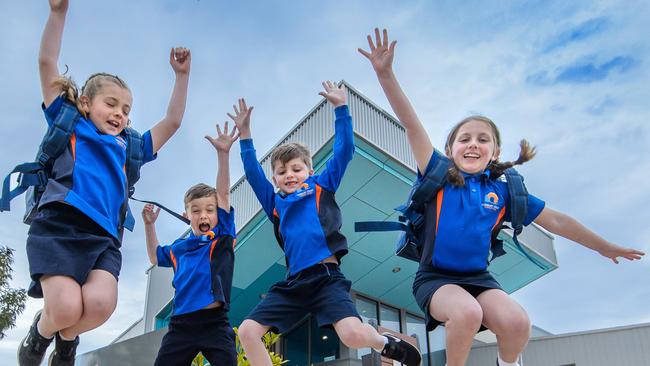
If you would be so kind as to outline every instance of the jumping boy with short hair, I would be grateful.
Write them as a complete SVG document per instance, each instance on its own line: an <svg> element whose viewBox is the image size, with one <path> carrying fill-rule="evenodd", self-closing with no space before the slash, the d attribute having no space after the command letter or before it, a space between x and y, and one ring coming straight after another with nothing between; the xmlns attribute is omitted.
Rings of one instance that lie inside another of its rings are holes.
<svg viewBox="0 0 650 366"><path fill-rule="evenodd" d="M212 365L236 366L235 336L227 317L234 266L234 248L235 236L234 211L230 204L229 150L232 144L238 137L235 127L229 135L227 121L223 133L217 124L218 138L206 137L218 152L217 189L201 183L190 188L184 196L185 211L182 215L190 220L191 232L187 238L177 240L170 245L160 247L154 226L161 208L155 210L153 205L147 203L142 212L145 228L148 255L152 264L164 267L174 267L173 285L175 289L173 303L174 307L168 331L164 336L154 365L189 365L200 351Z"/></svg>
<svg viewBox="0 0 650 366"><path fill-rule="evenodd" d="M240 341L252 366L272 366L271 361L260 338L270 329L282 334L309 313L313 314L319 326L332 326L343 343L352 348L373 347L385 356L402 362L409 366L420 366L421 356L415 347L389 334L380 335L372 326L362 323L358 313L349 293L351 284L339 270L340 259L348 252L346 239L340 231L342 223L341 213L334 196L354 152L352 121L347 104L347 92L344 86L338 87L329 81L322 83L326 91L318 93L336 108L334 153L321 175L314 175L309 150L301 144L293 143L282 145L273 152L271 158L273 181L279 190L276 194L272 185L266 178L255 154L250 131L250 115L253 107L248 108L244 100L239 99L239 108L235 107L235 115L228 115L234 120L241 135L241 154L247 179L270 220L274 223L276 237L285 254L288 271L288 278L273 285L265 297L247 317L239 328Z"/></svg>

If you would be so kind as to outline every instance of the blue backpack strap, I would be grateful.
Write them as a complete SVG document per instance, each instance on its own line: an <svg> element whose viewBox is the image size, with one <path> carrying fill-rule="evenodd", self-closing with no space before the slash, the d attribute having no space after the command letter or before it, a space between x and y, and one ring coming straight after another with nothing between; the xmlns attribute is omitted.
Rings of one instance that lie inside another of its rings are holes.
<svg viewBox="0 0 650 366"><path fill-rule="evenodd" d="M3 182L2 195L0 198L0 212L10 211L10 202L12 199L25 192L30 186L43 185L47 184L47 177L41 164L37 162L33 162L31 163L24 163L17 166L6 176ZM17 187L10 191L10 179L12 174L19 173L18 182Z"/></svg>
<svg viewBox="0 0 650 366"><path fill-rule="evenodd" d="M127 156L125 168L127 177L127 180L129 188L133 187L140 177L140 169L144 162L144 140L141 134L134 129L127 127L124 131L126 135L127 145L126 156ZM134 193L129 191L130 196Z"/></svg>
<svg viewBox="0 0 650 366"><path fill-rule="evenodd" d="M407 225L401 222L372 221L365 222L355 222L355 232L373 232L396 231L405 231L408 229Z"/></svg>
<svg viewBox="0 0 650 366"><path fill-rule="evenodd" d="M407 201L404 205L400 206L394 209L400 212L399 222L375 221L355 222L355 232L362 232L395 231L404 231L396 246L396 255L415 261L420 261L422 243L418 239L418 233L423 229L425 220L424 211L425 206L434 199L435 195L438 191L445 183L447 178L447 174L450 164L450 160L441 156L435 163L419 183L415 183L412 188Z"/></svg>
<svg viewBox="0 0 650 366"><path fill-rule="evenodd" d="M51 168L51 162L61 155L67 146L74 132L74 129L81 115L75 105L66 100L62 104L60 111L52 122L41 142L35 162L19 164L5 178L3 183L2 196L0 199L0 211L10 211L10 201L17 196L23 193L30 187L41 187L38 191L42 192L47 184L48 178L47 170ZM18 185L14 190L10 190L10 176L15 173L19 173L18 181ZM40 194L31 197L32 202L27 203L27 207L37 207L37 202L40 198ZM24 222L29 223L32 213L26 212Z"/></svg>
<svg viewBox="0 0 650 366"><path fill-rule="evenodd" d="M510 198L510 215L513 234L513 241L517 247L517 249L521 252L532 262L544 270L546 269L544 265L534 258L522 247L517 238L517 236L523 231L523 223L527 215L528 207L528 192L525 186L523 177L514 168L510 168L504 171ZM499 256L493 251L493 259ZM505 253L502 248L503 254Z"/></svg>
<svg viewBox="0 0 650 366"><path fill-rule="evenodd" d="M446 181L450 163L448 159L440 157L423 178L419 185L415 186L409 199L409 203L403 211L398 208L412 225L417 230L424 224L424 206L430 202L438 191L443 186Z"/></svg>
<svg viewBox="0 0 650 366"><path fill-rule="evenodd" d="M127 141L126 160L125 169L126 173L128 190L128 197L131 198L136 190L134 186L140 177L140 169L144 162L144 140L141 134L134 129L128 127L124 129ZM135 225L135 220L127 201L126 203L126 211L122 226L132 232ZM162 208L164 206L157 205Z"/></svg>
<svg viewBox="0 0 650 366"><path fill-rule="evenodd" d="M41 163L44 166L61 155L67 146L74 132L74 129L81 115L75 105L66 100L62 105L60 112L57 115L42 141L36 161Z"/></svg>

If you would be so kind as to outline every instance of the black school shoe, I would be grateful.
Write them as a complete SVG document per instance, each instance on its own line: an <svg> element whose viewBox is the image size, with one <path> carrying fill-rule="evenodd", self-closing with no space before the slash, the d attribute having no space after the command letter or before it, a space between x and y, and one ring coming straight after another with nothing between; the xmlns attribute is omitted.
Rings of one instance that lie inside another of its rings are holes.
<svg viewBox="0 0 650 366"><path fill-rule="evenodd" d="M53 338L46 338L41 335L40 334L37 329L37 324L40 319L42 311L38 311L35 316L33 322L27 334L20 344L17 355L19 366L38 366L43 360L45 353Z"/></svg>
<svg viewBox="0 0 650 366"><path fill-rule="evenodd" d="M421 362L421 355L417 348L409 343L398 338L389 333L382 333L383 336L387 337L388 342L381 351L381 355L383 356L400 362L407 366L420 366Z"/></svg>
<svg viewBox="0 0 650 366"><path fill-rule="evenodd" d="M79 336L75 337L75 339L70 341L64 340L60 337L59 333L57 331L56 336L55 349L50 355L48 361L48 366L73 366L75 362L76 349L79 343Z"/></svg>

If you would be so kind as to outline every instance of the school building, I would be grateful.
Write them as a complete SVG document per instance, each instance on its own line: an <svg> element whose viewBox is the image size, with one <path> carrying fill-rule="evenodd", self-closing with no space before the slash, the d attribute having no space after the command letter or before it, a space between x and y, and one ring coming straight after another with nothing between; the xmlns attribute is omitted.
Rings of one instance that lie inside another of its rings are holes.
<svg viewBox="0 0 650 366"><path fill-rule="evenodd" d="M415 302L411 289L418 264L393 255L398 232L376 233L354 233L354 222L372 220L397 220L398 215L393 209L405 201L415 176L415 162L410 151L404 129L393 116L380 108L347 83L343 82L349 90L349 105L353 120L356 149L336 196L344 220L342 231L348 240L349 252L342 260L341 270L352 283L352 295L362 319L406 336L414 336L423 355L423 366L444 365L444 327L426 333L422 313ZM236 208L237 243L235 249L235 268L231 301L230 319L233 326L238 326L251 309L262 299L270 286L285 277L286 270L284 258L273 234L273 226L261 208L244 176L231 187L232 206ZM107 346L77 357L77 365L147 365L153 362L172 311L172 269L153 267L147 271L147 287L143 317ZM362 365L361 356L371 353L369 349L355 350L343 345L331 329L319 329L309 315L283 336L275 348L289 361L286 366L326 365L333 366ZM492 262L489 269L509 294L557 268L557 262L552 237L533 224L527 227L519 237L521 244L542 266L532 263L514 245L508 233L501 232L507 254ZM277 144L298 141L306 144L313 153L314 169L318 174L332 154L334 128L332 107L323 99L302 118ZM489 332L483 332L475 338L478 345L493 341ZM266 174L270 177L270 151L260 159Z"/></svg>
<svg viewBox="0 0 650 366"><path fill-rule="evenodd" d="M632 325L554 335L550 334L537 336L533 334L521 357L521 366L603 366L616 365L643 366L650 365L650 322ZM488 364L484 360L494 360L497 356L497 345L493 343L474 346L467 361L466 366L480 366Z"/></svg>

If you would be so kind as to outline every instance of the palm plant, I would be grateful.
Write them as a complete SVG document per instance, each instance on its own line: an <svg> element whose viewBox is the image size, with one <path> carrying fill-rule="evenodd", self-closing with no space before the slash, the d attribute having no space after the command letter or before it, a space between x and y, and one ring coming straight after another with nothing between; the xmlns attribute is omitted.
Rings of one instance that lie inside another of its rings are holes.
<svg viewBox="0 0 650 366"><path fill-rule="evenodd" d="M283 357L271 350L272 345L276 343L280 339L280 335L268 332L264 335L262 339L271 359L273 366L280 366L289 361L290 360L283 360ZM250 366L250 362L246 357L245 352L240 342L238 334L238 327L233 328L236 336L235 340L236 344L237 358L237 366ZM205 358L202 353L198 353L192 362L191 366L210 366L210 365Z"/></svg>
<svg viewBox="0 0 650 366"><path fill-rule="evenodd" d="M205 358L202 353L199 352L195 358L193 360L191 364L191 366L208 366L210 365Z"/></svg>
<svg viewBox="0 0 650 366"><path fill-rule="evenodd" d="M262 338L263 343L269 354L273 366L280 366L289 361L290 360L283 360L283 357L271 350L272 345L276 343L280 338L280 334L268 332ZM237 362L237 366L250 366L250 361L246 357L245 352L240 342L238 334L238 328L234 327L236 338Z"/></svg>

